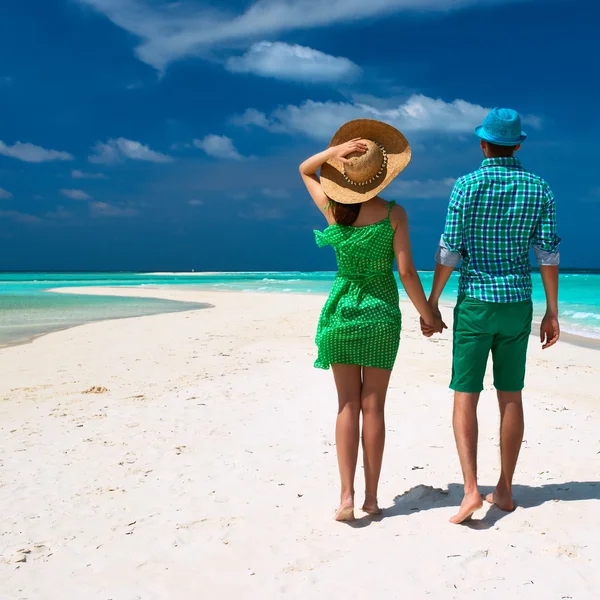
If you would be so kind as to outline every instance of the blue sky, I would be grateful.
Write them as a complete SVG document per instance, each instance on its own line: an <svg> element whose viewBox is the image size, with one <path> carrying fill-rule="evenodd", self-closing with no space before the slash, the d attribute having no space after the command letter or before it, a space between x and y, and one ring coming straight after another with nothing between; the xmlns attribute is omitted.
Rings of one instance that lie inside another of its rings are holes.
<svg viewBox="0 0 600 600"><path fill-rule="evenodd" d="M599 267L596 239L600 215L600 188L596 164L600 130L597 35L600 6L588 0L259 0L248 1L80 0L4 0L0 5L0 270L316 270L334 268L333 253L315 248L312 230L325 224L303 189L296 167L306 156L324 148L337 127L346 120L363 116L385 120L402 129L413 146L413 161L383 196L402 203L409 213L416 265L428 269L443 225L448 195L455 178L478 167L482 156L472 130L493 106L509 106L522 112L529 138L519 155L525 165L548 180L557 196L564 266Z"/></svg>

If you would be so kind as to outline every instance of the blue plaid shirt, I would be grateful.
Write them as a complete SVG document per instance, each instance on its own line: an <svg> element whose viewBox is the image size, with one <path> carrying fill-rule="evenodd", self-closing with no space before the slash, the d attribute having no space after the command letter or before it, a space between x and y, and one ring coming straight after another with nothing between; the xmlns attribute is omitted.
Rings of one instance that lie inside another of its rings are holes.
<svg viewBox="0 0 600 600"><path fill-rule="evenodd" d="M533 246L539 265L559 265L559 239L556 230L556 209L553 194L545 181L526 170L517 158L495 158L484 160L480 169L457 180L451 196L445 230L435 259L442 264L454 267L462 260L459 288L459 296L467 296L487 302L517 302L529 300L532 292L531 271L529 252Z"/></svg>

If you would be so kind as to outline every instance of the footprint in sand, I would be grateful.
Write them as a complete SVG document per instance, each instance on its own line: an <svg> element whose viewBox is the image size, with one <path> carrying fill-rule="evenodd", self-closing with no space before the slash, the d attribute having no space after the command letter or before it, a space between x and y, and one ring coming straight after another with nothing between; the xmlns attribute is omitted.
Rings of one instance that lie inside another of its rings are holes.
<svg viewBox="0 0 600 600"><path fill-rule="evenodd" d="M448 495L449 491L438 488L433 488L432 486L418 485L411 489L395 497L394 502L397 507L404 507L411 508L415 507L417 503L422 506L416 507L426 506L428 507L437 502L443 501Z"/></svg>
<svg viewBox="0 0 600 600"><path fill-rule="evenodd" d="M30 547L18 549L9 562L15 564L22 564L41 559L48 559L52 554L46 545L41 543L39 544L35 544Z"/></svg>
<svg viewBox="0 0 600 600"><path fill-rule="evenodd" d="M84 394L103 394L109 392L109 389L103 386L93 386L82 392Z"/></svg>

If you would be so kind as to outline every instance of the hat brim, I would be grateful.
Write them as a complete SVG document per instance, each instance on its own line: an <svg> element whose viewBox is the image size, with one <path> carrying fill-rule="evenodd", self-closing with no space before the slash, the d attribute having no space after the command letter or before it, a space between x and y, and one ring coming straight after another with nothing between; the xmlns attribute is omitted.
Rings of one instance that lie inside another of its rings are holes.
<svg viewBox="0 0 600 600"><path fill-rule="evenodd" d="M520 137L516 140L500 140L489 134L485 130L484 126L480 126L475 129L475 135L481 139L496 145L509 147L519 145L527 139L527 134L522 131Z"/></svg>
<svg viewBox="0 0 600 600"><path fill-rule="evenodd" d="M393 127L380 121L368 119L358 119L349 122L342 126L335 134L330 142L329 147L341 144L356 138L371 140L380 144L385 148L388 157L387 166L380 178L368 185L356 187L346 180L343 173L343 162L333 158L321 166L320 179L322 187L327 196L338 203L347 204L363 203L375 197L407 166L411 159L411 149L409 143L402 133Z"/></svg>

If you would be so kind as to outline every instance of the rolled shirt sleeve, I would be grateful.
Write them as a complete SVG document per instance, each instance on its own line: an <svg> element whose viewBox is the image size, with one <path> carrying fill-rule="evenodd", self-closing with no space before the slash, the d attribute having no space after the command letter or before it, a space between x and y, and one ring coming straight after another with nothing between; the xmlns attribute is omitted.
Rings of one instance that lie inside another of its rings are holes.
<svg viewBox="0 0 600 600"><path fill-rule="evenodd" d="M460 253L453 252L448 249L445 244L443 236L442 235L435 257L436 262L442 265L452 267L456 267L460 263L461 257Z"/></svg>
<svg viewBox="0 0 600 600"><path fill-rule="evenodd" d="M546 202L532 239L532 245L538 265L543 266L556 266L560 264L560 258L559 247L561 239L557 234L556 207L554 196L549 188L546 189Z"/></svg>
<svg viewBox="0 0 600 600"><path fill-rule="evenodd" d="M461 260L463 247L463 212L464 194L458 182L454 186L450 199L444 232L441 238L435 258L436 262L445 266L449 266L456 267Z"/></svg>

